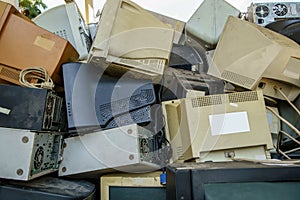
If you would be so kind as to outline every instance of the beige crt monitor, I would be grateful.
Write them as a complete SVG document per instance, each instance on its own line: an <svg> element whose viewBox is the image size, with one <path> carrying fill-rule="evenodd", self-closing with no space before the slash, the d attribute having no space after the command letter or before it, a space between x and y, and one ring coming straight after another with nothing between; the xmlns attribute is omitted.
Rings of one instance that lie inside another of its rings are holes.
<svg viewBox="0 0 300 200"><path fill-rule="evenodd" d="M234 16L238 17L240 12L237 8L234 7L225 0L204 0L197 10L193 14L186 24L186 31L191 34L195 36L203 42L205 47L209 49L214 49L218 42L220 36L225 25L228 16Z"/></svg>
<svg viewBox="0 0 300 200"><path fill-rule="evenodd" d="M126 191L130 190L135 193L135 194L131 193L132 198L137 192L138 194L141 189L145 189L149 191L153 195L151 199L156 199L153 197L159 194L154 194L157 190L161 190L158 192L163 194L165 186L160 183L160 177L161 171L153 171L155 172L143 173L116 173L104 175L100 177L101 191L100 190L101 196L101 200L110 200L114 198L111 193L114 187L120 193L119 195L126 199L130 196ZM146 199L146 196L144 198L140 196L140 200L141 199ZM146 195L150 194L145 194Z"/></svg>
<svg viewBox="0 0 300 200"><path fill-rule="evenodd" d="M169 25L165 24L149 12L129 0L107 0L103 8L99 22L96 36L88 56L88 62L99 64L104 63L113 63L118 64L110 67L110 70L117 70L132 69L150 76L162 75L169 58L172 47L174 34L174 29Z"/></svg>
<svg viewBox="0 0 300 200"><path fill-rule="evenodd" d="M206 96L188 99L184 99L177 108L180 112L181 119L174 119L181 122L179 126L182 144L183 153L185 161L194 160L202 162L207 161L231 161L230 155L236 158L265 159L270 158L269 150L273 147L262 91L258 91L242 92Z"/></svg>
<svg viewBox="0 0 300 200"><path fill-rule="evenodd" d="M162 104L162 108L163 116L165 124L166 137L168 141L169 141L172 148L172 157L170 161L172 163L180 163L184 162L184 153L182 145L181 135L180 131L181 117L181 109L180 105L183 101L185 99L175 99L177 100L163 101ZM186 94L186 98L194 98L200 96L205 96L205 92L193 90L188 90Z"/></svg>
<svg viewBox="0 0 300 200"><path fill-rule="evenodd" d="M300 48L298 44L287 37L258 25L233 17L229 17L214 53L212 64L208 71L209 74L245 88L252 90L259 88L263 89L263 94L272 97L285 100L279 92L275 92L273 88L274 84L284 92L292 102L297 97L300 92ZM263 78L265 82L261 83Z"/></svg>

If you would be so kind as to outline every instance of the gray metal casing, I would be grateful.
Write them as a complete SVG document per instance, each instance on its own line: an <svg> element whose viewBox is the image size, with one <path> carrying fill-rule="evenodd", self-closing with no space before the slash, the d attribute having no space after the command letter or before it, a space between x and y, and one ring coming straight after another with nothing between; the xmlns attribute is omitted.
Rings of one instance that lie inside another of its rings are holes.
<svg viewBox="0 0 300 200"><path fill-rule="evenodd" d="M289 19L300 18L300 2L262 2L258 3L252 3L248 9L248 20L262 26L265 26L270 23L278 20L285 19Z"/></svg>
<svg viewBox="0 0 300 200"><path fill-rule="evenodd" d="M0 160L1 158L0 167L0 178L27 181L46 174L56 171L58 168L58 163L61 157L62 133L42 132L38 133L27 130L14 129L8 128L0 128Z"/></svg>
<svg viewBox="0 0 300 200"><path fill-rule="evenodd" d="M78 177L90 177L117 170L117 171L136 172L146 172L156 170L160 168L160 163L156 163L154 160L157 152L153 151L154 145L149 137L153 136L152 132L135 124L130 125L107 130L94 132L79 136L67 138L65 140L63 158L59 168L59 176L64 176L75 175Z"/></svg>

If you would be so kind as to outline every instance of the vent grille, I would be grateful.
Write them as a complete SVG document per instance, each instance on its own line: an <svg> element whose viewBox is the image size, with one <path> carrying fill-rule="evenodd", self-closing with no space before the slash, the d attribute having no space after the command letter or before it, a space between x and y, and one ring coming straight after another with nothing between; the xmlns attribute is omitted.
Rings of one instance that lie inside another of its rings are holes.
<svg viewBox="0 0 300 200"><path fill-rule="evenodd" d="M255 82L255 80L251 78L240 75L229 71L224 71L221 75L222 78L226 80L235 84L243 86L248 89L253 89L251 88L252 86Z"/></svg>
<svg viewBox="0 0 300 200"><path fill-rule="evenodd" d="M6 68L2 68L2 69L0 68L1 69L0 72L0 76L4 76L5 78L3 79L7 80L7 78L14 80L14 82L17 81L17 83L19 79L19 75L18 71L16 71L10 70Z"/></svg>
<svg viewBox="0 0 300 200"><path fill-rule="evenodd" d="M53 33L67 40L69 39L68 36L68 35L65 29L61 29L63 30L56 31Z"/></svg>
<svg viewBox="0 0 300 200"><path fill-rule="evenodd" d="M202 107L214 105L218 105L222 104L223 100L222 102L222 95L213 95L211 96L199 97L192 99L192 107Z"/></svg>
<svg viewBox="0 0 300 200"><path fill-rule="evenodd" d="M258 101L258 95L256 91L252 91L254 92L240 92L228 94L229 103L245 102L254 101Z"/></svg>
<svg viewBox="0 0 300 200"><path fill-rule="evenodd" d="M268 16L269 14L269 8L267 6L263 5L259 5L259 7L258 5L255 12L258 17L262 17L264 18Z"/></svg>

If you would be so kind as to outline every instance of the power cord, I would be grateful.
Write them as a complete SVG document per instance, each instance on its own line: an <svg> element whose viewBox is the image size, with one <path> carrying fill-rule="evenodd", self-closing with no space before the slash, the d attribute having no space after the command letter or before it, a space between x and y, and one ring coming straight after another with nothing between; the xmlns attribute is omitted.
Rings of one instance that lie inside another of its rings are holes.
<svg viewBox="0 0 300 200"><path fill-rule="evenodd" d="M40 88L52 90L54 89L55 85L53 81L45 69L46 68L38 67L29 67L31 68L26 68L21 71L19 77L19 81L23 86L31 88ZM37 80L33 82L32 81L32 80Z"/></svg>

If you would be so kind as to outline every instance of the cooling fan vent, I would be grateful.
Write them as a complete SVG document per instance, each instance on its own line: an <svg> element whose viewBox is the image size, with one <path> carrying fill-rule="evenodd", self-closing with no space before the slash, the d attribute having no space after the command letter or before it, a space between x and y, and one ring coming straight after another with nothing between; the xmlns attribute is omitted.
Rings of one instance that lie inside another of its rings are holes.
<svg viewBox="0 0 300 200"><path fill-rule="evenodd" d="M40 146L35 153L34 160L34 168L37 169L38 169L42 166L44 157L44 151L43 147Z"/></svg>
<svg viewBox="0 0 300 200"><path fill-rule="evenodd" d="M262 17L264 18L268 16L269 14L269 8L267 6L263 5L259 5L258 7L257 5L255 12L258 17Z"/></svg>
<svg viewBox="0 0 300 200"><path fill-rule="evenodd" d="M286 5L284 4L276 4L273 8L273 12L278 16L284 16L288 13L288 9Z"/></svg>

